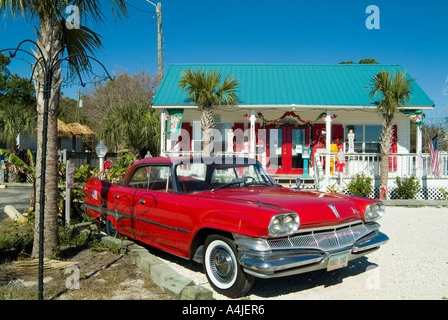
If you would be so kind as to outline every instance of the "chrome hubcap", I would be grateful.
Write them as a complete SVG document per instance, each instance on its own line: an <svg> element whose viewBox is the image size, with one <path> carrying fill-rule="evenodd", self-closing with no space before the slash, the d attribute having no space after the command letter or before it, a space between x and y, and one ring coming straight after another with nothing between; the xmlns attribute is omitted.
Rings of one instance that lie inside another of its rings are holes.
<svg viewBox="0 0 448 320"><path fill-rule="evenodd" d="M233 260L231 256L227 250L221 247L215 248L210 256L210 263L212 270L213 274L219 281L223 283L227 283L231 281L235 272L235 265Z"/></svg>

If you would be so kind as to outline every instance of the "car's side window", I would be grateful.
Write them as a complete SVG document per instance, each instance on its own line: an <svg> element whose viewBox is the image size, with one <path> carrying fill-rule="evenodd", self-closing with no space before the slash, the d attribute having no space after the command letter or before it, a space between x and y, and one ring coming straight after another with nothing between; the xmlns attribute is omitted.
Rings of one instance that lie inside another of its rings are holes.
<svg viewBox="0 0 448 320"><path fill-rule="evenodd" d="M158 165L148 165L137 168L133 174L128 184L128 187L133 188L149 190L163 192L172 192L172 187L171 170L170 166Z"/></svg>
<svg viewBox="0 0 448 320"><path fill-rule="evenodd" d="M180 188L182 192L187 193L195 192L203 190L202 188L205 183L207 168L206 164L202 163L194 163L192 164L182 164L177 166L176 170L177 180Z"/></svg>

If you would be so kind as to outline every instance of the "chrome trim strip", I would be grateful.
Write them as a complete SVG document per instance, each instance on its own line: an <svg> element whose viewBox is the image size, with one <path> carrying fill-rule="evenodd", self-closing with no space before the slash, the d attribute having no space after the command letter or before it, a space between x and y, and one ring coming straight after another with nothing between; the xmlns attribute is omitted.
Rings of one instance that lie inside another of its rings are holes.
<svg viewBox="0 0 448 320"><path fill-rule="evenodd" d="M279 206L275 205L268 204L264 203L259 200L258 201L258 205L260 206L271 207L269 208L279 209L285 211L285 209Z"/></svg>
<svg viewBox="0 0 448 320"><path fill-rule="evenodd" d="M376 248L388 242L389 238L387 235L381 232L378 232L378 235L372 239L366 242L364 242L360 244L355 244L353 249L352 252L356 254Z"/></svg>
<svg viewBox="0 0 448 320"><path fill-rule="evenodd" d="M136 219L143 222L158 226L164 228L174 231L181 232L181 233L185 233L189 234L191 232L189 231L184 229L178 228L173 227L159 223L153 221L138 217L133 217Z"/></svg>
<svg viewBox="0 0 448 320"><path fill-rule="evenodd" d="M139 217L134 216L130 214L121 212L120 211L108 209L101 206L98 206L93 204L85 203L86 208L93 209L91 210L96 210L100 209L101 213L101 214L113 216L117 222L125 218L133 218L140 221L154 225L174 231L175 231L188 234L192 232L191 231L179 228L173 227L146 219Z"/></svg>
<svg viewBox="0 0 448 320"><path fill-rule="evenodd" d="M333 204L329 204L326 206L330 207L330 208L338 219L340 219L340 216L336 208Z"/></svg>
<svg viewBox="0 0 448 320"><path fill-rule="evenodd" d="M320 227L303 229L299 229L297 233L294 235L297 235L301 233L306 233L320 231L326 231L335 230L349 226L354 226L359 224L363 224L363 221L361 220L355 220L357 221L353 221L346 223L336 225Z"/></svg>

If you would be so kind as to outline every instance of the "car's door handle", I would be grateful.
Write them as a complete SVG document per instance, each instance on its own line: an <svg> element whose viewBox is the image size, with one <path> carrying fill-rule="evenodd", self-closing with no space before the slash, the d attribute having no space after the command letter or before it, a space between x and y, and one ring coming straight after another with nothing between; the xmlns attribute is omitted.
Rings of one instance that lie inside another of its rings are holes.
<svg viewBox="0 0 448 320"><path fill-rule="evenodd" d="M139 201L140 204L145 204L145 200L141 199Z"/></svg>
<svg viewBox="0 0 448 320"><path fill-rule="evenodd" d="M118 194L114 194L114 198L118 199L119 197L119 195Z"/></svg>

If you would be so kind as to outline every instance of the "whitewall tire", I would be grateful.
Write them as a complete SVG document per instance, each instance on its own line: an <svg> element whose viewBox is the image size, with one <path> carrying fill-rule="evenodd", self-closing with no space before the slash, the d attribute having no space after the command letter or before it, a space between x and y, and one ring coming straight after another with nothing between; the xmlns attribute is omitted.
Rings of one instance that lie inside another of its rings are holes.
<svg viewBox="0 0 448 320"><path fill-rule="evenodd" d="M210 235L205 242L205 250L203 260L204 269L209 282L215 291L233 298L240 297L250 290L254 281L254 277L249 275L245 274L238 262L236 246L231 239L218 235Z"/></svg>

